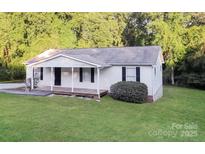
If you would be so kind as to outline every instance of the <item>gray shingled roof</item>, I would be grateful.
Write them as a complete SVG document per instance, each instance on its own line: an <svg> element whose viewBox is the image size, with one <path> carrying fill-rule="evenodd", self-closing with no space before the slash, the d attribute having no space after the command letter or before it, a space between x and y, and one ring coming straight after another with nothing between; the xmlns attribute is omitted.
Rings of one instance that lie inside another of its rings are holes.
<svg viewBox="0 0 205 154"><path fill-rule="evenodd" d="M26 62L26 64L31 64L56 55L60 54L65 55L82 60L93 63L103 66L120 65L152 65L156 64L157 60L159 54L161 54L161 47L157 46L144 46L142 47L123 47L103 48L98 48L68 49L52 49L48 50L41 54Z"/></svg>

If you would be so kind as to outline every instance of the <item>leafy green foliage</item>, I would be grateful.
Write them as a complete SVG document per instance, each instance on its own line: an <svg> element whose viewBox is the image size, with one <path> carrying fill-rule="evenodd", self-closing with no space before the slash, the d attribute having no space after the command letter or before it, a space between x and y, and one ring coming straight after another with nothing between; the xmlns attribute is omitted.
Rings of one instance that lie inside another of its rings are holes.
<svg viewBox="0 0 205 154"><path fill-rule="evenodd" d="M203 44L205 44L205 13L120 13L72 13L66 12L64 13L0 13L0 66L1 71L0 80L5 80L19 78L24 78L25 72L23 62L35 56L45 50L52 48L80 48L101 47L124 46L160 45L162 47L165 63L164 81L172 82L177 81L179 84L179 76L181 76L180 84L182 80L187 80L186 84L188 85L188 80L185 76L189 77L189 73L195 74L197 75L192 75L192 78L196 77L198 81L196 82L202 82L203 75L195 71L197 69L204 73L204 68L202 67L198 68L203 61L204 53ZM192 62L194 65L190 66ZM188 75L182 75L184 74L188 73Z"/></svg>
<svg viewBox="0 0 205 154"><path fill-rule="evenodd" d="M104 47L117 46L121 46L123 45L122 38L122 34L125 26L125 22L126 14L112 13L84 13L86 14L78 13L74 13L73 16L71 23L73 24L72 28L75 33L77 37L77 47L83 48L94 47Z"/></svg>
<svg viewBox="0 0 205 154"><path fill-rule="evenodd" d="M127 24L124 31L124 41L126 45L131 46L140 46L148 45L152 44L150 43L153 37L148 28L148 24L153 20L154 20L154 13L142 13L139 12L135 13L131 13L128 18L127 20Z"/></svg>
<svg viewBox="0 0 205 154"><path fill-rule="evenodd" d="M205 48L204 43L201 47L201 49L194 49L198 51L194 52L194 50L192 50L187 54L185 59L181 62L183 63L178 64L177 75L176 79L177 83L177 84L181 85L192 86L198 88L205 89Z"/></svg>
<svg viewBox="0 0 205 154"><path fill-rule="evenodd" d="M187 60L187 54L191 52L198 54L201 50L200 46L205 42L205 30L204 25L205 13L132 13L128 19L128 23L125 30L125 41L127 45L159 45L162 47L165 63L164 81L170 83L170 82L174 84L175 78L174 74L176 73L179 74L178 70L176 70L181 64L182 66L182 61ZM195 59L191 57L194 62L198 63L199 59ZM203 73L204 69L201 70ZM185 65L188 63L183 63ZM194 67L190 69L195 69Z"/></svg>
<svg viewBox="0 0 205 154"><path fill-rule="evenodd" d="M24 69L23 62L35 56L45 50L52 48L73 48L96 47L123 46L123 41L122 36L124 28L126 24L125 21L127 14L125 13L0 13L0 62L2 70L6 70L1 74L0 80L7 80L8 72L13 72L9 74L10 78L20 78L15 76L15 72L19 70L19 74L22 74L22 78L26 75L24 70L24 75L21 73Z"/></svg>
<svg viewBox="0 0 205 154"><path fill-rule="evenodd" d="M152 44L160 45L162 47L165 60L167 66L175 66L176 63L182 59L185 53L186 52L184 43L183 36L185 32L186 23L187 23L189 18L184 14L180 13L163 13L165 14L160 14L160 16L151 23L149 25L150 30L151 28L153 35L154 33L155 38L152 42Z"/></svg>

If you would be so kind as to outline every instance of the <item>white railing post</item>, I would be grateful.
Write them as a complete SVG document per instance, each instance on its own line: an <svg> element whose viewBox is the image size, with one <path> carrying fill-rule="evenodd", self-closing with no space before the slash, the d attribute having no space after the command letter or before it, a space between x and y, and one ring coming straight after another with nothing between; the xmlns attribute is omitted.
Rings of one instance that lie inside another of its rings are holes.
<svg viewBox="0 0 205 154"><path fill-rule="evenodd" d="M101 68L97 67L97 93L99 100L100 98L100 69Z"/></svg>
<svg viewBox="0 0 205 154"><path fill-rule="evenodd" d="M74 91L74 79L73 74L74 68L72 66L72 94Z"/></svg>
<svg viewBox="0 0 205 154"><path fill-rule="evenodd" d="M34 75L35 71L34 73L34 67L32 65L32 70L31 83L31 90L34 89Z"/></svg>
<svg viewBox="0 0 205 154"><path fill-rule="evenodd" d="M51 75L50 79L51 77L50 84L50 90L53 91L53 84L54 80L53 75L54 77L54 70L52 66L51 69L51 74L49 75Z"/></svg>

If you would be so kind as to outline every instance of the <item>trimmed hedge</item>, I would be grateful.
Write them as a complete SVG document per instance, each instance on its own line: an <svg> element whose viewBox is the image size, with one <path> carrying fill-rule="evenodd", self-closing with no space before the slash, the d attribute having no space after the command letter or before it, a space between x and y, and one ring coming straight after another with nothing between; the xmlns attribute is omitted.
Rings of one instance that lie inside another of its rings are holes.
<svg viewBox="0 0 205 154"><path fill-rule="evenodd" d="M147 86L143 83L131 81L122 81L112 85L110 89L110 96L115 99L120 100L126 101L127 102L138 103L142 103L146 101L147 100L148 92Z"/></svg>

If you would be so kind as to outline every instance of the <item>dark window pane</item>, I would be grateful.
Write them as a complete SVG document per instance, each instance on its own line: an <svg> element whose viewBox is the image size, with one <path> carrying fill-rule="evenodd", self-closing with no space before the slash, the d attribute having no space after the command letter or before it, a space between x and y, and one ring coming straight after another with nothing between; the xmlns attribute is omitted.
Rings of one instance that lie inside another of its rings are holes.
<svg viewBox="0 0 205 154"><path fill-rule="evenodd" d="M136 81L140 82L140 67L136 67Z"/></svg>
<svg viewBox="0 0 205 154"><path fill-rule="evenodd" d="M43 80L43 67L41 67L40 70L40 80Z"/></svg>
<svg viewBox="0 0 205 154"><path fill-rule="evenodd" d="M79 71L80 75L79 73L80 81L81 82L83 82L83 68L80 68Z"/></svg>
<svg viewBox="0 0 205 154"><path fill-rule="evenodd" d="M126 81L126 67L122 67L122 81Z"/></svg>
<svg viewBox="0 0 205 154"><path fill-rule="evenodd" d="M94 68L91 68L91 82L94 83Z"/></svg>

